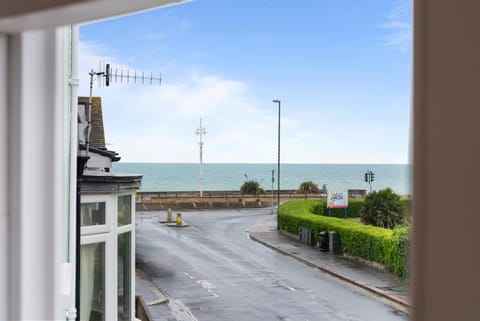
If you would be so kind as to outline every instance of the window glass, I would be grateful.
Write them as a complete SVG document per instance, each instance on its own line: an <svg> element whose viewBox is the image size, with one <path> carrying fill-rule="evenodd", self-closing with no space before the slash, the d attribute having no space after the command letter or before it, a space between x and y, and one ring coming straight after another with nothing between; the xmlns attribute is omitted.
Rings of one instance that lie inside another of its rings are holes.
<svg viewBox="0 0 480 321"><path fill-rule="evenodd" d="M105 216L106 218L105 209L105 202L97 202L93 203L81 203L81 226L104 225L105 225Z"/></svg>
<svg viewBox="0 0 480 321"><path fill-rule="evenodd" d="M132 297L131 288L131 268L132 270L131 261L131 233L130 232L126 233L118 235L118 321L131 321L131 301Z"/></svg>
<svg viewBox="0 0 480 321"><path fill-rule="evenodd" d="M118 224L119 226L124 225L131 224L131 195L123 195L118 197Z"/></svg>
<svg viewBox="0 0 480 321"><path fill-rule="evenodd" d="M80 262L80 278L81 282L80 287L80 316L81 320L96 321L105 321L105 243L94 243L96 244L81 245Z"/></svg>

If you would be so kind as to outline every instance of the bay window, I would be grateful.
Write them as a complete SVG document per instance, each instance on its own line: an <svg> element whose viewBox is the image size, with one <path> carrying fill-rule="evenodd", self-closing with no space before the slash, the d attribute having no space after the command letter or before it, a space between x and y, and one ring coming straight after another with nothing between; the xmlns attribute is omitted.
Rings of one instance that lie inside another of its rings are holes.
<svg viewBox="0 0 480 321"><path fill-rule="evenodd" d="M134 230L134 190L108 193L82 193L81 200L81 231L80 276L81 280L80 291L80 320L85 321L129 321L134 320L134 270L135 262L134 243L135 239Z"/></svg>

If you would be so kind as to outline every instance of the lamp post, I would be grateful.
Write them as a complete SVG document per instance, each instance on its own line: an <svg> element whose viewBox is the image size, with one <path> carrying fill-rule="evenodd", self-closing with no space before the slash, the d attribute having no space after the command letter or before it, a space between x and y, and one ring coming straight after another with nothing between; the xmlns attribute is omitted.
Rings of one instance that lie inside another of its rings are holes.
<svg viewBox="0 0 480 321"><path fill-rule="evenodd" d="M278 210L280 203L280 126L281 106L281 102L279 99L275 99L271 101L278 104L278 154L277 175L277 221L278 219ZM277 229L279 229L278 222L277 224Z"/></svg>
<svg viewBox="0 0 480 321"><path fill-rule="evenodd" d="M271 213L273 216L274 212L274 187L275 177L274 179L275 174L275 170L273 168L272 173L272 180L271 197Z"/></svg>

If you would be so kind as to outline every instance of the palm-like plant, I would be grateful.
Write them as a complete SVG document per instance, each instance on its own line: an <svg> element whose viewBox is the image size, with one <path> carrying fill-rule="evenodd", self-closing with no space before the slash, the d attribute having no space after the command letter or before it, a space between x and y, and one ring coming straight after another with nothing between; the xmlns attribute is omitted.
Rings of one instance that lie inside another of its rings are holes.
<svg viewBox="0 0 480 321"><path fill-rule="evenodd" d="M306 200L307 197L307 194L314 194L320 193L320 189L318 188L317 184L311 181L305 181L307 182L302 182L298 190L299 193L303 193Z"/></svg>
<svg viewBox="0 0 480 321"><path fill-rule="evenodd" d="M248 194L255 195L260 195L265 193L264 189L260 187L260 183L254 180L249 180L247 176L245 175L247 179L242 185L240 188L242 195Z"/></svg>
<svg viewBox="0 0 480 321"><path fill-rule="evenodd" d="M406 211L404 206L400 203L400 196L392 191L390 188L386 188L377 192L376 191L368 194L360 212L361 220L364 224L393 229L397 225L402 225L405 221Z"/></svg>

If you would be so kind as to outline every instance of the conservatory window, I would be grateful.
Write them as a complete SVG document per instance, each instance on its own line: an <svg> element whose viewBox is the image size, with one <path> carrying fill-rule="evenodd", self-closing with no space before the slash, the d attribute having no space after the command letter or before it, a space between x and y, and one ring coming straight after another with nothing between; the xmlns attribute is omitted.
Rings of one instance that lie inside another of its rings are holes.
<svg viewBox="0 0 480 321"><path fill-rule="evenodd" d="M118 303L118 321L127 321L131 320L131 283L131 258L131 233L129 232L118 235L118 273L117 277L118 283L117 289Z"/></svg>
<svg viewBox="0 0 480 321"><path fill-rule="evenodd" d="M131 217L132 201L132 197L129 193L128 195L122 195L118 197L118 226L126 225L131 224Z"/></svg>
<svg viewBox="0 0 480 321"><path fill-rule="evenodd" d="M80 314L81 320L92 321L105 321L105 243L100 243L86 244L81 246L80 261L80 274L81 279L80 292Z"/></svg>
<svg viewBox="0 0 480 321"><path fill-rule="evenodd" d="M135 211L133 202L134 197L132 192L110 193L81 195L81 239L80 276L81 280L80 295L80 321L130 321L135 320L134 311L134 246L135 234L132 222Z"/></svg>
<svg viewBox="0 0 480 321"><path fill-rule="evenodd" d="M102 225L106 225L105 218L105 202L95 202L91 203L85 203L81 204L81 226Z"/></svg>

